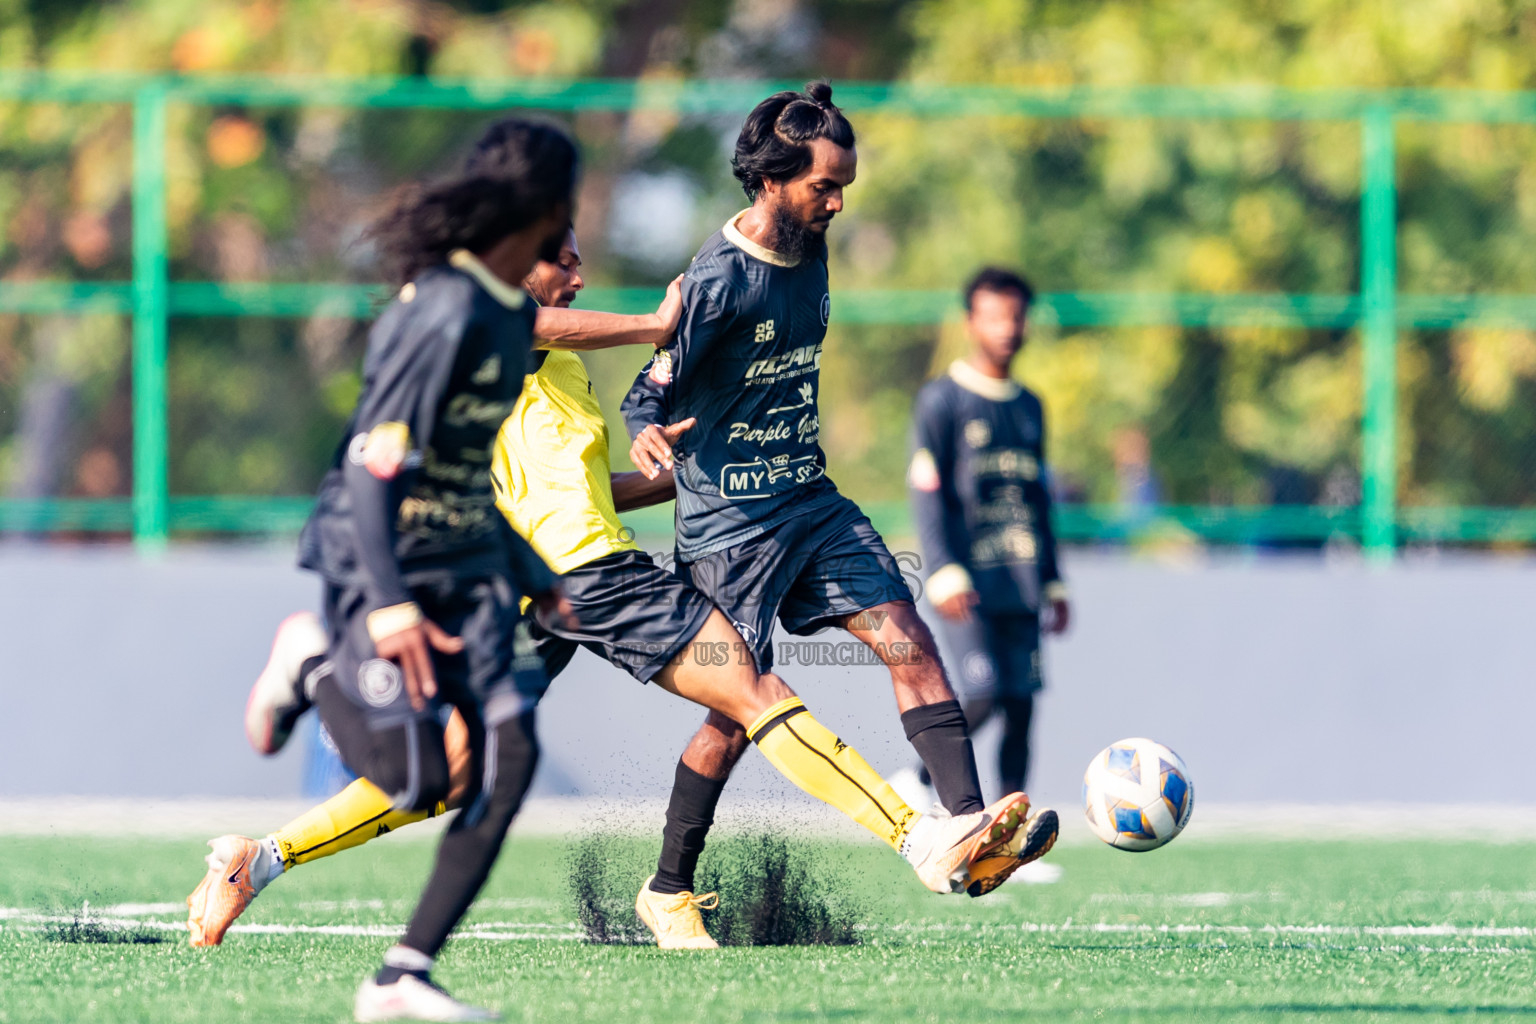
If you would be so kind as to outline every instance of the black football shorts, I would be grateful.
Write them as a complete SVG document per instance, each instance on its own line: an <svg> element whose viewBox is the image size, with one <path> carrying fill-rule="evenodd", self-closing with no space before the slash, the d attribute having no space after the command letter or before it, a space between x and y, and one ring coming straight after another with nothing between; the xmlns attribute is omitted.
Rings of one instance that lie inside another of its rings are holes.
<svg viewBox="0 0 1536 1024"><path fill-rule="evenodd" d="M759 670L767 671L773 663L772 641L775 618L793 635L811 635L860 612L887 602L913 602L914 594L880 535L855 503L841 495L832 503L787 521L741 543L678 566L678 572L728 616L756 655Z"/></svg>
<svg viewBox="0 0 1536 1024"><path fill-rule="evenodd" d="M561 585L581 624L575 632L538 613L530 634L550 680L566 667L578 648L582 646L647 683L697 635L714 606L687 582L658 565L649 554L639 551L624 551L603 556L563 574Z"/></svg>

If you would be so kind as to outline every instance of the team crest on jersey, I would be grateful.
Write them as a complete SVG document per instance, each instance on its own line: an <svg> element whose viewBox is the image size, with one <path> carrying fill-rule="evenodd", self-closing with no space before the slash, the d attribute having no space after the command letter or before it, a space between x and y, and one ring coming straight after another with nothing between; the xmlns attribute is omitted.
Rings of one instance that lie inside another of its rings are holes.
<svg viewBox="0 0 1536 1024"><path fill-rule="evenodd" d="M499 355L493 355L486 359L470 378L473 384L483 386L497 381L501 375L501 359Z"/></svg>
<svg viewBox="0 0 1536 1024"><path fill-rule="evenodd" d="M966 423L964 429L964 436L967 443L973 448L981 448L990 443L992 436L991 425L984 419L974 419Z"/></svg>
<svg viewBox="0 0 1536 1024"><path fill-rule="evenodd" d="M754 334L754 343L762 343L774 340L776 333L775 321L770 319L757 325Z"/></svg>
<svg viewBox="0 0 1536 1024"><path fill-rule="evenodd" d="M387 707L397 700L403 690L403 681L400 669L390 661L382 659L370 659L362 664L359 670L359 691L365 701L374 707L381 708Z"/></svg>
<svg viewBox="0 0 1536 1024"><path fill-rule="evenodd" d="M830 294L825 292L820 308L820 313L823 326L828 326L830 318Z"/></svg>
<svg viewBox="0 0 1536 1024"><path fill-rule="evenodd" d="M647 375L656 384L664 386L668 385L672 379L672 361L671 354L664 350L659 350L654 355Z"/></svg>

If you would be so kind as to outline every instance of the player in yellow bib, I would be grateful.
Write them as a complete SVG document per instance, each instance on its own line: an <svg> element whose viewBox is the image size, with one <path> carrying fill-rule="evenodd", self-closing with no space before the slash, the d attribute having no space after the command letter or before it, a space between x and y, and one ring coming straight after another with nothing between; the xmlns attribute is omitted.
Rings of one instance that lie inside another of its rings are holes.
<svg viewBox="0 0 1536 1024"><path fill-rule="evenodd" d="M580 357L569 351L538 352L517 405L501 428L491 467L498 504L508 521L561 576L566 605L540 607L517 656L539 659L552 680L582 645L638 678L710 707L710 717L679 762L667 832L691 832L698 840L687 855L696 861L726 774L720 766L689 755L717 747L720 734L755 742L774 766L802 789L843 811L904 855L928 889L943 893L965 891L972 865L1016 848L1028 807L1006 799L978 813L947 818L926 817L905 804L859 755L818 722L778 676L758 673L738 631L711 602L637 548L617 513L671 499L675 494L670 472L650 481L640 472L610 473L608 429ZM452 807L454 795L431 812L399 810L386 793L362 779L262 840L230 835L211 841L207 877L189 899L191 943L213 946L265 885L289 868L357 845ZM247 734L258 751L271 754L281 747L307 705L306 681L325 669L323 633L313 616L302 613L285 620L247 708ZM582 285L579 254L572 236L555 263L541 263L524 285L543 306L535 330L540 343L583 349L630 343L659 344L654 332L676 325L668 300L653 318L546 317L544 313L568 305ZM658 891L648 878L637 899L637 911L663 948L713 948L698 911L707 898L688 891ZM454 757L456 728L450 721L446 734L456 780L463 777L468 761ZM690 425L687 421L669 427L674 440ZM692 877L693 863L679 866L678 877ZM531 707L543 694L523 694ZM714 653L731 651L723 666Z"/></svg>

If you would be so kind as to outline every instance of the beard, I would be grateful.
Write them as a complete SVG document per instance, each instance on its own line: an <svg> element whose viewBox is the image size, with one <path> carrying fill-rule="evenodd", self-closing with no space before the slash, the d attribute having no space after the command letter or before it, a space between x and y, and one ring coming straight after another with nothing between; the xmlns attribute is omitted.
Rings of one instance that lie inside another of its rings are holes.
<svg viewBox="0 0 1536 1024"><path fill-rule="evenodd" d="M814 251L820 241L819 235L803 222L785 202L779 202L769 206L770 227L773 240L771 247L774 251L794 262L798 262Z"/></svg>

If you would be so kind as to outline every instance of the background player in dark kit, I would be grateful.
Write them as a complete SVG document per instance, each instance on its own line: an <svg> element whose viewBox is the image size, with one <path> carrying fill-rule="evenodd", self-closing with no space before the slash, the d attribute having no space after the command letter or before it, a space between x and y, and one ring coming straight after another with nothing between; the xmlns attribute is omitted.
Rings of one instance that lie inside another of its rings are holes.
<svg viewBox="0 0 1536 1024"><path fill-rule="evenodd" d="M835 105L827 83L813 83L803 92L781 92L760 103L749 115L738 138L732 166L752 204L703 244L683 279L683 316L676 336L642 372L623 405L636 465L649 476L674 467L677 486L677 569L731 618L765 670L771 665L774 620L800 635L839 625L879 652L890 668L905 732L932 773L943 805L956 816L984 810L965 718L938 659L936 646L887 547L862 512L827 479L819 435L819 361L830 312L825 234L857 172L854 130ZM696 735L681 761L654 891L675 892L691 888L691 873L723 784L745 744L734 730L710 722ZM997 879L976 879L968 891L983 893L1018 865L1011 860L991 865ZM1045 811L1038 823L1039 853L1055 839L1055 815ZM698 424L680 435L666 425L689 418ZM1022 794L1011 794L1012 812L1028 806Z"/></svg>
<svg viewBox="0 0 1536 1024"><path fill-rule="evenodd" d="M450 776L437 704L452 704L468 727L471 755L469 805L453 819L441 843L431 876L404 935L357 996L356 1019L485 1020L496 1016L455 1001L429 980L433 960L487 878L532 775L537 757L532 705L545 683L518 610L519 585L547 605L560 602L553 575L495 509L490 470L495 434L521 392L531 345L534 308L516 286L540 258L555 259L569 222L579 156L571 140L555 127L510 118L489 128L457 176L409 195L374 230L381 249L396 262L403 288L370 331L362 394L301 540L301 565L322 575L332 670L316 685L315 702L346 763L406 809L427 810L448 796Z"/></svg>
<svg viewBox="0 0 1536 1024"><path fill-rule="evenodd" d="M966 324L971 350L920 391L914 408L913 451L908 476L912 505L929 574L926 593L939 613L971 731L996 714L1004 720L998 767L1004 793L1025 788L1034 693L1041 688L1040 629L1060 633L1068 627L1069 605L1059 569L1046 474L1044 413L1039 397L1011 380L1011 365L1023 346L1032 288L1022 277L1008 270L986 268L975 275L965 289ZM921 783L928 784L926 769L919 768Z"/></svg>

